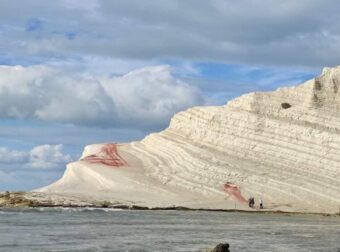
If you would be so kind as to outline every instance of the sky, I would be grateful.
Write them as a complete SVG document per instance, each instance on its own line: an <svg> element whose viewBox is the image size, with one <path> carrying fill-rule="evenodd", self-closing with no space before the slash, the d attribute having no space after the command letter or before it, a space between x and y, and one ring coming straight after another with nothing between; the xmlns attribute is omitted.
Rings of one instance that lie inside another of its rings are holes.
<svg viewBox="0 0 340 252"><path fill-rule="evenodd" d="M142 139L146 135L166 128L171 117L177 112L193 106L222 105L231 99L248 92L274 90L279 87L295 85L318 75L323 67L340 65L340 6L336 0L239 0L142 0L58 0L54 1L38 0L0 0L0 190L29 190L47 185L61 177L67 164L78 159L85 145L106 142L125 142Z"/></svg>

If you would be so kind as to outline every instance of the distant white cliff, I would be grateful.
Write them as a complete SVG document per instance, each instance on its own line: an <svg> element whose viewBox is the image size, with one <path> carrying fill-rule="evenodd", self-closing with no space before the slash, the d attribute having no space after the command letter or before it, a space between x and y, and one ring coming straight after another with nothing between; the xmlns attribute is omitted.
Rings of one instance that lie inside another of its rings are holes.
<svg viewBox="0 0 340 252"><path fill-rule="evenodd" d="M281 88L273 92L257 92L244 95L220 107L195 107L175 115L167 129L159 133L151 134L141 141L121 144L100 144L87 146L80 160L68 165L63 177L53 184L37 191L53 194L75 196L85 199L98 199L130 204L161 207L176 205L197 208L249 209L247 202L249 197L254 196L256 207L261 197L266 209L287 211L335 213L339 211L340 195L340 67L325 68L320 76L295 87Z"/></svg>

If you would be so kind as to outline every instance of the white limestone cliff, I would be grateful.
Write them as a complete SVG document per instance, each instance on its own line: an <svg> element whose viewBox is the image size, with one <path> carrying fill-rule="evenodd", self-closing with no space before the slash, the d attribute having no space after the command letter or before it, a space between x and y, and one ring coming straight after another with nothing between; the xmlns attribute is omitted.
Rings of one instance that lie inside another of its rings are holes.
<svg viewBox="0 0 340 252"><path fill-rule="evenodd" d="M220 107L195 107L179 113L173 117L168 128L160 133L151 134L141 141L122 144L107 144L87 146L80 161L69 164L63 177L53 184L37 191L53 194L70 195L86 198L104 199L124 203L160 207L176 205L197 208L249 209L246 200L251 196L255 197L256 205L261 197L266 209L289 211L334 213L339 211L340 195L340 67L325 68L320 76L295 87L281 88L273 92L257 92L244 95Z"/></svg>

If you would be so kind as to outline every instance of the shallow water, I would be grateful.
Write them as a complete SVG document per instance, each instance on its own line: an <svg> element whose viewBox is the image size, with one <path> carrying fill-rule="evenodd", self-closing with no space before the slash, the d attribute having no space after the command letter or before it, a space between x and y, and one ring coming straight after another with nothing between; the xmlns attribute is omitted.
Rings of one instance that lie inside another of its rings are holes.
<svg viewBox="0 0 340 252"><path fill-rule="evenodd" d="M340 252L340 217L328 217L316 215L291 215L244 213L175 211L109 211L89 209L47 209L12 210L14 209L0 210L0 251L112 251L203 251L221 242L230 242L232 252L249 251L329 251Z"/></svg>

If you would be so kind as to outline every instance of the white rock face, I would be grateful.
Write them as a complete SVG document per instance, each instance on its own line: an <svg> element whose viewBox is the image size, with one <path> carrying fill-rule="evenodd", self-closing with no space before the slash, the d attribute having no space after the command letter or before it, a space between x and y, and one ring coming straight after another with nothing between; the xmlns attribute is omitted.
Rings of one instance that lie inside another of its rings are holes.
<svg viewBox="0 0 340 252"><path fill-rule="evenodd" d="M80 197L112 200L118 202L160 207L176 205L199 208L249 209L246 201L251 196L255 197L255 205L262 197L265 208L274 210L335 213L339 211L340 199L340 67L325 68L320 76L295 87L279 89L273 92L259 92L247 94L231 101L227 105L219 107L195 107L175 115L167 129L159 133L151 134L141 141L124 144L107 144L87 146L80 161L69 164L63 177L59 181L39 191L51 193L73 195Z"/></svg>

